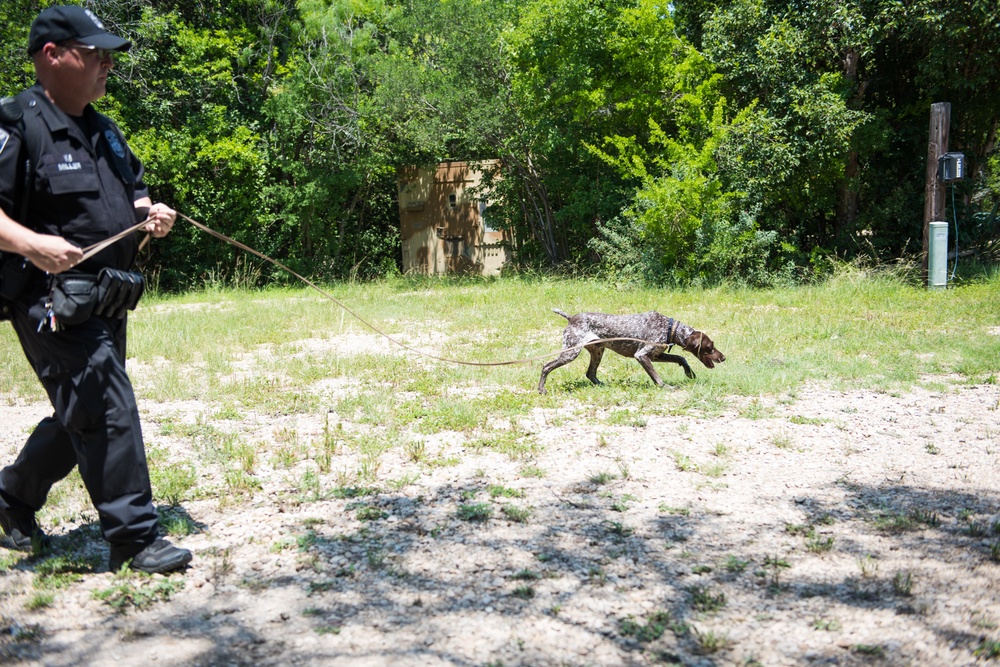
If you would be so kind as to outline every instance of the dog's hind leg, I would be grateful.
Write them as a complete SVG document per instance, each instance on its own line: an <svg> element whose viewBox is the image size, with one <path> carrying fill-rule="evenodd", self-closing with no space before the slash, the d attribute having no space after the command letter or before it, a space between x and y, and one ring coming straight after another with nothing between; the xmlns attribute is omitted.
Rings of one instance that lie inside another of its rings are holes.
<svg viewBox="0 0 1000 667"><path fill-rule="evenodd" d="M542 369L538 387L538 392L545 395L545 384L547 376L552 370L570 363L579 356L581 348L577 347L571 349L565 350L554 360L544 365Z"/></svg>
<svg viewBox="0 0 1000 667"><path fill-rule="evenodd" d="M590 356L590 361L586 375L586 377L595 385L603 384L597 379L597 370L603 356L604 350L602 346L598 345L586 348Z"/></svg>
<svg viewBox="0 0 1000 667"><path fill-rule="evenodd" d="M543 366L538 388L539 393L544 394L547 375L553 370L570 363L579 356L581 349L590 341L598 340L600 338L591 332L581 338L578 332L571 326L564 331L563 343L564 349L556 359ZM600 354L598 354L596 364L594 360L594 352L588 347L591 354L591 368L596 374L596 368L600 361ZM588 379L592 371L588 370ZM591 380L597 384L596 379Z"/></svg>

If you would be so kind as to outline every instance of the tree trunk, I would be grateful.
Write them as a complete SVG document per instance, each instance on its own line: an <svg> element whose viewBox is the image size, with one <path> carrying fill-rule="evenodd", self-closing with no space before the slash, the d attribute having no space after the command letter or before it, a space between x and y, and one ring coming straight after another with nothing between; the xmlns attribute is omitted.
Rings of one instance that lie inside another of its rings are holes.
<svg viewBox="0 0 1000 667"><path fill-rule="evenodd" d="M851 149L848 155L844 176L838 187L836 210L833 233L835 239L845 232L853 229L857 216L859 204L859 194L857 190L858 162L858 150Z"/></svg>
<svg viewBox="0 0 1000 667"><path fill-rule="evenodd" d="M558 264L563 258L556 240L554 215L546 188L529 154L523 162L515 156L508 153L506 162L514 168L520 185L522 210L530 226L532 233L542 246L550 263L554 265Z"/></svg>
<svg viewBox="0 0 1000 667"><path fill-rule="evenodd" d="M859 203L859 195L857 182L859 169L858 165L859 153L852 145L847 155L843 178L837 187L837 198L833 234L835 240L846 231L852 230L858 213ZM843 73L846 81L854 87L854 92L848 102L848 108L861 108L868 81L858 83L858 73L861 57L856 48L848 48L842 60Z"/></svg>

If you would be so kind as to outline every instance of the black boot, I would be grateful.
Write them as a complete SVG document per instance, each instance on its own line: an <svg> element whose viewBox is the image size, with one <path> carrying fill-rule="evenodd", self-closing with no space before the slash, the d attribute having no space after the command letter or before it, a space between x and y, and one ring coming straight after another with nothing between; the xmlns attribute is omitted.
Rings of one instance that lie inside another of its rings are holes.
<svg viewBox="0 0 1000 667"><path fill-rule="evenodd" d="M0 527L7 536L12 544L14 549L27 552L39 551L48 545L48 539L42 531L35 520L34 513L26 513L0 506Z"/></svg>
<svg viewBox="0 0 1000 667"><path fill-rule="evenodd" d="M167 573L184 568L192 559L192 553L188 550L176 547L164 539L158 539L138 551L127 555L119 548L112 547L109 565L110 571L119 571L127 561L132 570L150 573Z"/></svg>

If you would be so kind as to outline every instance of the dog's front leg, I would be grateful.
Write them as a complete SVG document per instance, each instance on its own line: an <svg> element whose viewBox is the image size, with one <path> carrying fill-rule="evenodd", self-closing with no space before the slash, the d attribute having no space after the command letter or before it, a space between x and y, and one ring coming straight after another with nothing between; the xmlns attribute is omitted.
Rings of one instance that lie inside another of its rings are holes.
<svg viewBox="0 0 1000 667"><path fill-rule="evenodd" d="M667 362L676 364L682 367L687 377L692 380L696 378L696 376L685 358L679 355L665 353L661 351L660 353L653 357L653 361L660 362Z"/></svg>

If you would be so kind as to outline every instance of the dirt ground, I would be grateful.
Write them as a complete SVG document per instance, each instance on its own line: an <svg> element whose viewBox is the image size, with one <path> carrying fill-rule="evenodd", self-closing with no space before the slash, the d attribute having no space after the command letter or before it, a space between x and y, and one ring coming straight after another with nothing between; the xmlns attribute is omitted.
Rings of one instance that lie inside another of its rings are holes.
<svg viewBox="0 0 1000 667"><path fill-rule="evenodd" d="M990 662L1000 651L1000 496L996 474L1000 439L1000 385L962 385L959 378L928 378L923 387L899 394L810 387L785 396L731 401L719 417L638 416L628 425L613 425L588 408L585 388L559 411L537 410L517 425L544 445L531 460L515 460L489 449L470 450L459 433L437 434L426 445L442 464L430 465L395 449L381 455L376 493L343 484L345 472L359 467L358 452L338 451L327 475L315 475L311 460L292 470L260 464L260 488L242 498L207 492L180 507L198 529L174 541L194 551L192 567L180 575L115 579L91 509L50 526L55 553L81 548L102 558L43 604L36 603L44 560L0 550L12 563L0 576L0 663L19 665L358 665L440 666L728 665L968 665ZM321 436L335 415L280 417L261 414L217 426L263 439L293 429L304 438ZM48 413L45 404L0 405L0 461L11 460L31 426ZM155 435L168 420L195 420L213 410L201 403L167 405L141 402L145 431ZM179 453L191 449L189 438L156 435L157 443ZM111 589L132 594L122 611L97 596ZM685 389L667 389L663 401L680 401Z"/></svg>

